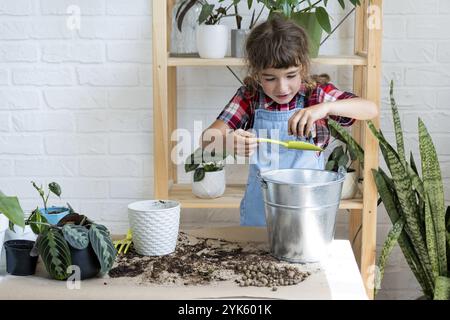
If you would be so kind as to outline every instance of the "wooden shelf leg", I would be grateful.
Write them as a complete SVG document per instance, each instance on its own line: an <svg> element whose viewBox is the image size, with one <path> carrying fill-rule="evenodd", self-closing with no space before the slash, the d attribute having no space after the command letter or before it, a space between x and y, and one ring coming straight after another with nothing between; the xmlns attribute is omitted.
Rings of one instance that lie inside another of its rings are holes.
<svg viewBox="0 0 450 320"><path fill-rule="evenodd" d="M169 168L169 180L172 180L173 184L177 183L177 166L171 159L171 153L176 144L176 141L171 141L171 137L172 133L176 130L177 126L177 74L176 67L169 67L168 70L168 120L169 146L169 161L170 159Z"/></svg>
<svg viewBox="0 0 450 320"><path fill-rule="evenodd" d="M362 230L362 209L349 209L349 240L352 246L355 258L359 268L361 267L361 244L362 236L361 238Z"/></svg>

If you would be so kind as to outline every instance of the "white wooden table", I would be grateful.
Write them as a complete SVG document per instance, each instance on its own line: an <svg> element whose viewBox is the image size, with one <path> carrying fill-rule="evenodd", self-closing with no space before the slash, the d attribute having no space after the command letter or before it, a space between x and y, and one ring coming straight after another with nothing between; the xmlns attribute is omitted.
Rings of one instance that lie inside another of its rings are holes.
<svg viewBox="0 0 450 320"><path fill-rule="evenodd" d="M294 286L279 286L276 292L266 287L239 287L233 281L221 282L200 286L150 285L138 285L134 284L126 278L97 278L82 281L80 288L68 288L66 281L58 281L49 279L41 261L38 265L37 272L34 276L22 277L7 275L3 269L0 275L0 299L161 299L256 299L268 298L279 299L349 299L353 300L368 299L363 284L349 241L345 240L334 240L330 249L331 254L328 260L320 265L315 264L307 266L320 268L304 281ZM209 228L186 231L196 236L215 238L234 241L267 241L266 228L238 227L227 227L223 228Z"/></svg>

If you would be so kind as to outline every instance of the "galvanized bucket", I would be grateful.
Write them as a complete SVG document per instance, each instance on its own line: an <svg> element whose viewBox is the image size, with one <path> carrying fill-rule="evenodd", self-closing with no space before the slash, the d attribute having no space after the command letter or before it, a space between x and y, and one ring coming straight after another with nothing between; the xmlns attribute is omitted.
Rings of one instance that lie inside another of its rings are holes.
<svg viewBox="0 0 450 320"><path fill-rule="evenodd" d="M260 174L262 188L264 197L266 220L271 253L279 259L297 263L320 262L327 254L329 245L334 237L336 217L339 205L343 182L345 178L345 170L340 169L339 172L309 169L279 169L264 172Z"/></svg>

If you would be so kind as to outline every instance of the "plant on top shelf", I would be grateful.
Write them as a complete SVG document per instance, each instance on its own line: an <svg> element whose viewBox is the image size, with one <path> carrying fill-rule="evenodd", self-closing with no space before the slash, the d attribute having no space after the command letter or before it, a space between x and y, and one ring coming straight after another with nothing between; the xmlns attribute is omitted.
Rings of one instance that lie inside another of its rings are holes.
<svg viewBox="0 0 450 320"><path fill-rule="evenodd" d="M383 276L385 264L394 246L398 243L408 264L421 287L425 297L429 299L450 299L450 207L445 208L444 192L440 167L436 151L432 140L422 120L418 119L419 146L421 161L421 177L411 152L409 163L406 159L403 136L399 113L393 95L393 83L391 80L390 89L390 100L395 130L396 148L389 144L381 131L376 129L372 121L368 122L369 128L377 139L391 177L381 168L372 171L379 194L393 226L386 239L378 261L379 272L380 276L376 284L380 285Z"/></svg>
<svg viewBox="0 0 450 320"><path fill-rule="evenodd" d="M304 28L308 34L310 41L310 57L316 57L321 43L322 29L330 35L334 30L331 29L330 17L326 8L331 1L325 0L318 0L314 1L306 0L260 0L269 9L269 18L274 14L279 14L288 19L291 19ZM361 0L347 0L355 7L361 5ZM337 0L342 9L345 9L345 0ZM342 21L338 23L336 28L350 15L346 15Z"/></svg>
<svg viewBox="0 0 450 320"><path fill-rule="evenodd" d="M31 181L32 185L38 192L43 201L44 207L40 209L41 214L45 217L48 222L52 224L57 224L59 220L69 213L69 208L65 207L57 207L53 206L49 208L47 205L50 194L52 193L60 198L61 194L61 188L59 184L55 182L48 183L48 192L45 196L45 191L41 184L40 188L34 181Z"/></svg>
<svg viewBox="0 0 450 320"><path fill-rule="evenodd" d="M242 21L243 17L239 14L238 5L241 1L242 0L234 0L233 3L235 19L236 19L236 25L237 29L241 30L242 28ZM253 9L250 22L249 23L248 29L252 29L256 24L261 16L261 15L264 10L265 6L261 6L259 10L258 14L256 14L256 8ZM254 2L253 0L247 0L247 7L249 11L252 9ZM262 3L262 0L256 0L257 3Z"/></svg>

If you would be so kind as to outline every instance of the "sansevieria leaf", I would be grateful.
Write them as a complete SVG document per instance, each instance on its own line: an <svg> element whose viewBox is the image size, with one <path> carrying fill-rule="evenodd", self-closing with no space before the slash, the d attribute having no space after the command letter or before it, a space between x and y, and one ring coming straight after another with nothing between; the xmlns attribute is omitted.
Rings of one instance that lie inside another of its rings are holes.
<svg viewBox="0 0 450 320"><path fill-rule="evenodd" d="M67 242L74 248L80 250L84 249L88 247L89 243L88 229L86 227L72 224L65 224L62 229L63 235Z"/></svg>
<svg viewBox="0 0 450 320"><path fill-rule="evenodd" d="M434 224L436 235L437 252L439 261L439 275L443 276L447 275L446 239L445 220L445 205L442 178L436 151L430 135L420 117L418 121L419 133L419 145L422 162L422 171L424 188L429 197L429 199L431 214L434 220Z"/></svg>
<svg viewBox="0 0 450 320"><path fill-rule="evenodd" d="M39 253L45 265L47 271L52 278L59 280L65 280L70 274L67 273L67 268L72 264L69 246L59 230L55 228L51 228L43 234L42 234L37 245Z"/></svg>
<svg viewBox="0 0 450 320"><path fill-rule="evenodd" d="M432 266L433 278L439 277L439 266L438 255L434 222L431 212L428 193L425 198L425 220L426 240L427 248L429 253L431 265Z"/></svg>
<svg viewBox="0 0 450 320"><path fill-rule="evenodd" d="M392 79L390 85L390 101L392 113L395 132L397 148L397 152L401 162L402 163L405 168L406 166L405 151L404 146L404 142L401 124L401 122L398 110L393 94L393 88L394 84Z"/></svg>
<svg viewBox="0 0 450 320"><path fill-rule="evenodd" d="M377 279L377 284L381 284L382 279L384 274L385 265L389 256L398 240L403 229L405 222L403 218L400 218L394 225L387 237L384 243L379 259L377 264L379 269L379 279ZM375 295L377 292L377 285L375 289Z"/></svg>
<svg viewBox="0 0 450 320"><path fill-rule="evenodd" d="M440 277L436 278L435 289L434 300L450 300L450 279L449 277L439 276Z"/></svg>
<svg viewBox="0 0 450 320"><path fill-rule="evenodd" d="M90 242L95 253L100 263L101 267L100 273L105 273L109 271L112 267L114 263L116 256L117 252L114 246L108 233L104 229L104 227L99 227L95 224L92 224L89 231L89 236Z"/></svg>

